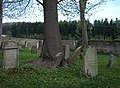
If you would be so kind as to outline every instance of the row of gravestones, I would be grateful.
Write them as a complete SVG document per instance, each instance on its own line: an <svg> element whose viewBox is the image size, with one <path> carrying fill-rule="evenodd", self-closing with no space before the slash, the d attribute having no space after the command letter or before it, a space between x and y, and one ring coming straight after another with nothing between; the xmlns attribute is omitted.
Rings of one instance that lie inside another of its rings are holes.
<svg viewBox="0 0 120 88"><path fill-rule="evenodd" d="M19 48L17 44L15 42L11 41L4 41L2 45L2 59L3 57L2 62L2 64L3 68L7 68L5 69L17 67L19 64ZM94 48L90 47L86 50L85 58L84 61L85 59L84 63L85 61L83 68L84 66L84 71L86 74L90 74L92 76L96 76L98 74L97 63L96 55L95 51L96 52ZM69 48L70 49L68 45L65 45L63 46L64 50L64 56L66 60L69 56L69 50L70 52Z"/></svg>
<svg viewBox="0 0 120 88"><path fill-rule="evenodd" d="M22 48L26 48L30 50L31 49L33 48L31 47L36 47L38 49L42 47L43 45L43 41L36 41L38 42L34 41L25 41L25 46Z"/></svg>
<svg viewBox="0 0 120 88"><path fill-rule="evenodd" d="M17 44L15 42L11 41L4 41L2 45L2 59L3 57L2 62L2 64L3 68L7 68L5 69L17 67L19 64L19 48ZM97 53L96 49L93 47L89 46L87 49L83 58L84 58L83 61L84 59L83 63L84 61L83 66L83 70L86 75L95 76L98 74L98 67L97 56L96 52ZM69 55L70 47L68 45L64 45L63 47L64 51L64 55L65 59L68 59ZM34 48L36 48L35 46Z"/></svg>

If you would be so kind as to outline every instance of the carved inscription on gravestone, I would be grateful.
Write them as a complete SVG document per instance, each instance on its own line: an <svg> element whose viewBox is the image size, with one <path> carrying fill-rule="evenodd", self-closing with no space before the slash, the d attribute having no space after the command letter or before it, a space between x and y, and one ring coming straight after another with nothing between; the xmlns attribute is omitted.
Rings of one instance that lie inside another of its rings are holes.
<svg viewBox="0 0 120 88"><path fill-rule="evenodd" d="M98 73L98 67L97 54L95 47L93 47L89 46L86 50L84 60L83 58L84 62L84 67L83 65L84 72L85 74L93 77L97 75Z"/></svg>
<svg viewBox="0 0 120 88"><path fill-rule="evenodd" d="M2 64L3 68L9 69L7 68L13 68L17 66L18 66L19 60L18 62L19 56L19 50L18 46L15 42L11 41L4 41L2 47Z"/></svg>

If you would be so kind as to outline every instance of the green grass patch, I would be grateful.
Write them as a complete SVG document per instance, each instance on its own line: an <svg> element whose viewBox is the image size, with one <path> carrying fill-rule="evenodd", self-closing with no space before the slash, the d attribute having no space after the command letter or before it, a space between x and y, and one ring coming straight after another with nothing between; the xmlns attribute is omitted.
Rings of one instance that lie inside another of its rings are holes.
<svg viewBox="0 0 120 88"><path fill-rule="evenodd" d="M32 54L30 50L19 50L20 54L20 60L25 60L32 59L35 58L33 59L38 58L39 54Z"/></svg>
<svg viewBox="0 0 120 88"><path fill-rule="evenodd" d="M22 49L23 50L19 50L19 56L20 64L22 64L26 63L26 61L34 59L37 59L38 58L40 54L35 54L31 53L31 51L30 50Z"/></svg>
<svg viewBox="0 0 120 88"><path fill-rule="evenodd" d="M98 55L98 61L99 73L97 77L93 78L87 78L82 75L82 60L78 58L77 62L73 67L69 68L59 67L54 70L44 69L42 69L38 68L31 64L22 64L17 68L12 69L8 69L8 70L0 68L0 88L120 88L120 57L116 57L115 63L113 68L109 69L108 70L106 66L108 61L109 56L107 55ZM30 54L32 53L28 50L20 50L20 62L24 63L27 60L33 59L38 57L40 55L36 54Z"/></svg>

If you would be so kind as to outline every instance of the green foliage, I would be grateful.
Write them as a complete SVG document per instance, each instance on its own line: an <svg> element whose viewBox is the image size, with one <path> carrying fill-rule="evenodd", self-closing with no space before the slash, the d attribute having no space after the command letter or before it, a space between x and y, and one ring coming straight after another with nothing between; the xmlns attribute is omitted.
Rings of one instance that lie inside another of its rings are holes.
<svg viewBox="0 0 120 88"><path fill-rule="evenodd" d="M43 33L44 27L44 23L40 22L33 23L29 22L28 23L24 22L18 22L16 23L7 23L3 24L3 34L8 34L12 36L12 37L25 38L32 38L39 39L43 39L43 35L44 37ZM59 27L61 35L62 35L62 39L66 40L71 39L71 40L76 39L82 38L81 37L80 22L81 21L60 21L59 23ZM88 28L89 30L90 26L89 24L90 24L92 23L88 22Z"/></svg>
<svg viewBox="0 0 120 88"><path fill-rule="evenodd" d="M88 20L86 20L87 24L87 28L88 36L89 39L105 39L103 40L107 39L112 40L119 39L120 37L120 20L116 19L116 21L114 21L111 19L110 23L106 17L105 20L95 20L93 24ZM9 36L23 38L28 38L43 39L44 23L40 22L33 23L27 22L29 23L23 22L19 22L17 23L4 23L3 26L3 34L5 34ZM61 35L63 40L70 40L79 39L77 40L81 39L82 36L81 23L80 21L60 21L59 23L59 27Z"/></svg>
<svg viewBox="0 0 120 88"><path fill-rule="evenodd" d="M20 50L20 60L24 60L27 59L25 60L36 58L40 55L35 54L31 54L31 51L29 50Z"/></svg>
<svg viewBox="0 0 120 88"><path fill-rule="evenodd" d="M112 20L112 18L110 22L109 23L107 18L106 17L105 20L100 20L102 21L98 20L95 20L93 25L94 29L92 31L93 35L92 35L94 39L102 39L106 40L104 39L114 40L119 38L120 36L119 37L120 33L120 20L115 19L117 20L115 21Z"/></svg>
<svg viewBox="0 0 120 88"><path fill-rule="evenodd" d="M54 70L44 69L37 68L37 67L31 64L22 64L18 67L13 69L8 69L8 70L0 68L0 87L5 88L120 88L120 58L116 58L114 67L110 69L107 69L106 67L108 60L108 55L98 55L98 60L99 74L97 77L93 78L87 78L83 76L82 71L82 61L83 60L79 59L78 60L74 66L70 68L59 67ZM20 62L25 62L25 61L30 59L31 58L35 58L39 55L32 54L27 50L20 50Z"/></svg>

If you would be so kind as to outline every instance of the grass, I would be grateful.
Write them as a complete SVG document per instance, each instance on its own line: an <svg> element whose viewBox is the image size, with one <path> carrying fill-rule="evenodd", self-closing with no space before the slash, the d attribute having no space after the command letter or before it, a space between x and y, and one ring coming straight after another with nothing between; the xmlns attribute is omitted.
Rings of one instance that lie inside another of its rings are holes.
<svg viewBox="0 0 120 88"><path fill-rule="evenodd" d="M21 65L23 63L24 65L24 62L29 61L27 60L35 59L39 57L39 54L32 54L30 50L25 50L21 49L23 50L19 50L20 54L19 53L20 63Z"/></svg>
<svg viewBox="0 0 120 88"><path fill-rule="evenodd" d="M34 66L35 65L27 64L23 64L26 60L34 58L36 58L40 55L35 54L31 54L30 51L26 50L20 50L20 60L21 64L19 67L12 69L8 69L8 70L0 68L0 88L120 88L120 57L116 58L115 63L113 68L109 69L106 68L107 62L109 57L107 56L109 55L98 55L98 62L99 74L97 77L93 78L87 78L82 75L82 68L81 63L82 63L80 59L79 58L77 62L73 67L69 68L59 67L54 70L45 69L41 69Z"/></svg>

